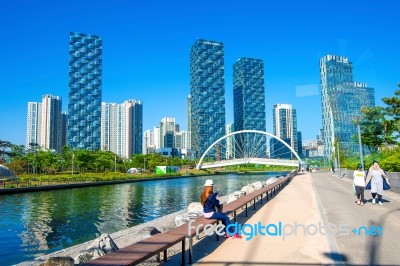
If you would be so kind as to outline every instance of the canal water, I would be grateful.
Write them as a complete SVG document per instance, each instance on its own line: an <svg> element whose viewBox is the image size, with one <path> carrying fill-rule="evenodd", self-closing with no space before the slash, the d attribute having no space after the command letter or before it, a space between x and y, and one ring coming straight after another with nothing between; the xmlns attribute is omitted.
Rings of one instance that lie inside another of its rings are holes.
<svg viewBox="0 0 400 266"><path fill-rule="evenodd" d="M276 173L250 174L232 174L183 178L153 181L148 181L79 188L5 195L0 195L0 265L11 265L33 259L38 256L46 254L94 239L103 233L111 233L137 225L185 208L192 202L199 201L205 179L214 179L215 189L222 196L240 189L245 185L258 181L262 181L282 173Z"/></svg>

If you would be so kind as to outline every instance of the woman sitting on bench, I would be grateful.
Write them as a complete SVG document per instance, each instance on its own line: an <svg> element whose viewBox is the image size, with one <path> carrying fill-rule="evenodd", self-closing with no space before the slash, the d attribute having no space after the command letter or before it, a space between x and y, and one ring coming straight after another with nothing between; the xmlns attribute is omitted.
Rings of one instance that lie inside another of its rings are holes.
<svg viewBox="0 0 400 266"><path fill-rule="evenodd" d="M206 180L203 191L201 195L201 203L203 207L204 214L204 218L221 220L225 228L225 233L224 237L228 238L243 238L238 234L233 235L233 228L228 228L232 230L230 230L230 234L227 234L226 227L230 224L230 220L228 216L222 212L218 212L216 209L222 210L222 205L219 201L217 197L218 193L213 191L213 187L214 185L213 180Z"/></svg>

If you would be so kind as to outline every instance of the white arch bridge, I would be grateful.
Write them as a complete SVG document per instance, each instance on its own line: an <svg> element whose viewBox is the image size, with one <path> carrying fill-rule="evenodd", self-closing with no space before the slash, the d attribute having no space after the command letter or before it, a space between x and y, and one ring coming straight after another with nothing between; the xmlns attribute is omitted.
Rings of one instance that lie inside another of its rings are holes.
<svg viewBox="0 0 400 266"><path fill-rule="evenodd" d="M270 133L256 130L242 130L225 135L210 145L208 149L205 151L197 165L197 169L216 168L220 167L247 164L276 165L301 167L302 162L296 151L290 145L297 145L289 139L284 140Z"/></svg>

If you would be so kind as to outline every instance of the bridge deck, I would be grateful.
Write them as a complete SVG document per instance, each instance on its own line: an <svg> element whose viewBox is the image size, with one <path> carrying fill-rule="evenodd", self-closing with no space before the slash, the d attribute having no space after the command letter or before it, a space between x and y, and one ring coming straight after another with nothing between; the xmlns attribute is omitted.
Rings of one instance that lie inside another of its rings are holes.
<svg viewBox="0 0 400 266"><path fill-rule="evenodd" d="M220 167L236 165L249 164L254 164L273 165L292 166L296 167L299 166L300 162L296 160L275 159L267 158L239 158L241 159L220 160L222 161L206 162L201 164L198 168L204 169L209 168L216 168Z"/></svg>

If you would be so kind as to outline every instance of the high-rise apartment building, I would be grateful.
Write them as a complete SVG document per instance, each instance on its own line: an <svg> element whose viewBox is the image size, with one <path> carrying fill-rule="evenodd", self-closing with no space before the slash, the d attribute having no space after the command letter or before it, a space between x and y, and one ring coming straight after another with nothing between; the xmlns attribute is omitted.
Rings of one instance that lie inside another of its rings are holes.
<svg viewBox="0 0 400 266"><path fill-rule="evenodd" d="M153 134L154 139L154 143L155 149L157 149L161 148L161 142L160 127L154 127Z"/></svg>
<svg viewBox="0 0 400 266"><path fill-rule="evenodd" d="M111 151L120 156L125 158L129 158L134 154L138 154L142 153L143 140L142 139L142 102L135 100L128 100L121 104L111 103L102 103L101 135L101 149Z"/></svg>
<svg viewBox="0 0 400 266"><path fill-rule="evenodd" d="M65 119L66 115L62 115L61 109L62 107L62 102L61 97L48 94L42 96L42 102L28 102L27 121L27 132L26 145L27 149L38 148L49 150L53 150L60 152L63 145L65 145L65 137L66 133L65 128Z"/></svg>
<svg viewBox="0 0 400 266"><path fill-rule="evenodd" d="M180 149L184 148L183 147L182 145L183 141L183 136L182 132L175 132L175 142L174 140L175 146L174 144L175 148Z"/></svg>
<svg viewBox="0 0 400 266"><path fill-rule="evenodd" d="M291 105L287 104L275 104L273 108L273 134L281 139L287 143L292 149L296 151L298 150L297 135L297 118L296 111ZM293 158L292 152L285 146L275 139L271 139L271 145L270 149L271 157L278 158Z"/></svg>
<svg viewBox="0 0 400 266"><path fill-rule="evenodd" d="M142 152L143 138L143 105L142 101L134 100L128 100L123 104L125 104L128 111L129 116L129 120L132 126L132 131L130 135L131 141L130 149L131 151L130 157L133 154L141 154Z"/></svg>
<svg viewBox="0 0 400 266"><path fill-rule="evenodd" d="M234 139L233 135L232 137L228 137L226 140L226 159L232 159L235 157L234 150ZM227 135L233 132L234 131L233 124L227 124L225 127L225 131L226 135Z"/></svg>
<svg viewBox="0 0 400 266"><path fill-rule="evenodd" d="M297 134L297 148L296 150L299 156L299 157L303 157L303 148L302 135L301 131L298 131Z"/></svg>
<svg viewBox="0 0 400 266"><path fill-rule="evenodd" d="M53 149L58 152L61 152L62 144L62 115L61 117L62 109L62 102L61 97L48 94L42 96L42 110L41 137L40 146L44 149Z"/></svg>
<svg viewBox="0 0 400 266"><path fill-rule="evenodd" d="M148 154L155 150L154 141L154 135L152 131L151 130L147 130L144 132L143 145L143 154Z"/></svg>
<svg viewBox="0 0 400 266"><path fill-rule="evenodd" d="M354 124L354 120L361 115L361 107L365 106L370 107L375 105L374 89L368 87L365 83L353 82L353 68L347 57L331 55L327 55L320 59L320 71L322 110L324 153L326 157L331 158L335 149L334 144L337 139L341 150L348 154L350 154L358 151L358 143L352 139L358 133Z"/></svg>
<svg viewBox="0 0 400 266"><path fill-rule="evenodd" d="M42 104L37 102L28 102L27 119L27 127L26 146L27 150L32 149L38 145L40 145L41 139L42 115Z"/></svg>
<svg viewBox="0 0 400 266"><path fill-rule="evenodd" d="M184 149L190 149L189 146L189 132L187 131L182 131L180 132L182 137L181 140L182 141L181 148Z"/></svg>
<svg viewBox="0 0 400 266"><path fill-rule="evenodd" d="M68 130L68 117L67 112L63 111L61 114L61 148L67 145L68 143L68 138L67 134Z"/></svg>
<svg viewBox="0 0 400 266"><path fill-rule="evenodd" d="M176 129L175 118L163 118L160 123L160 139L161 143L160 144L161 148L175 148L175 135Z"/></svg>
<svg viewBox="0 0 400 266"><path fill-rule="evenodd" d="M233 66L233 84L234 122L236 131L245 130L255 130L266 131L265 97L264 80L264 64L262 60L249 58L240 58Z"/></svg>
<svg viewBox="0 0 400 266"><path fill-rule="evenodd" d="M190 129L191 133L191 149L197 151L198 156L201 156L209 146L219 138L225 135L225 92L224 69L224 44L221 42L202 40L197 40L190 50L190 93L191 99L190 103L191 117ZM226 152L217 147L217 157Z"/></svg>
<svg viewBox="0 0 400 266"><path fill-rule="evenodd" d="M102 90L102 40L99 36L80 33L70 33L69 48L69 92L68 115L68 143L71 148L78 149L97 150L101 148L101 112Z"/></svg>

